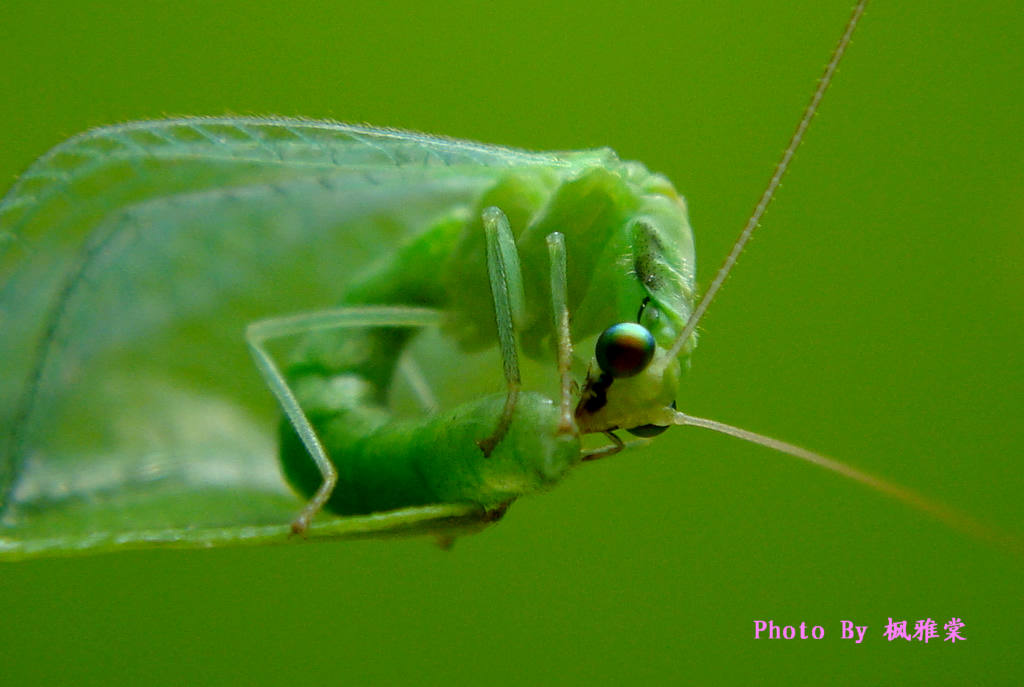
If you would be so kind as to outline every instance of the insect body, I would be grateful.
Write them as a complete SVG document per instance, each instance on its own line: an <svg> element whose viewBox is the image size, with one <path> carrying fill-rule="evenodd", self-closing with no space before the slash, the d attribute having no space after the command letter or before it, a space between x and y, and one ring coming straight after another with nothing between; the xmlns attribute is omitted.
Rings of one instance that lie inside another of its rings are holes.
<svg viewBox="0 0 1024 687"><path fill-rule="evenodd" d="M555 480L580 458L578 428L568 412L568 392L558 404L538 395L520 395L514 327L534 357L559 356L568 364L572 340L596 335L609 324L632 316L641 302L664 354L671 346L689 314L693 285L692 240L682 201L667 182L633 163L621 164L609 153L600 153L573 164L520 166L494 174L493 182L467 207L454 207L455 222L445 218L410 235L393 257L361 278L344 297L336 326L308 336L284 374L313 430L303 433L301 417L288 417L282 439L286 473L311 497L324 480L308 459L319 436L327 458L338 467L339 484L323 491L326 508L345 515L440 502L472 502L491 510ZM486 411L493 403L461 408L423 424L394 424L385 406L397 360L408 339L409 314L395 303L437 309L443 326L462 349L500 342L510 390L500 414ZM646 384L669 397L634 411L637 424L649 424L670 404L678 375L677 363L667 366ZM592 243L608 251L597 259L563 262L562 250L583 256ZM558 313L566 309L576 314L570 331L560 337L555 326ZM301 332L306 323L290 321L284 332ZM549 242L557 240L556 261L549 260ZM385 327L360 328L374 318ZM564 302L554 307L550 287ZM528 423L517 418L517 413L534 415ZM502 207L514 212L511 221Z"/></svg>
<svg viewBox="0 0 1024 687"><path fill-rule="evenodd" d="M179 488L195 492L210 473L261 493L250 503L266 503L267 466L242 453L266 451L249 427L253 376L224 358L226 350L244 356L245 333L261 371L286 411L279 445L285 474L309 496L325 481L311 459L303 417L337 467L338 481L297 527L303 530L320 506L348 517L406 508L393 529L446 530L451 523L486 521L518 496L552 484L582 458L577 421L569 405L570 341L595 336L612 324L642 316L663 358L690 315L694 274L693 244L683 202L665 179L603 151L542 155L399 132L305 121L231 118L146 122L96 130L59 145L28 171L2 202L3 274L4 361L2 487L6 546L14 555L36 549L208 541L180 533L189 520L111 526L111 512L128 493L144 500ZM420 329L439 327L458 352L486 348L500 340L510 391L467 403L425 419L398 421L390 416L387 397L408 344ZM679 362L675 360L643 378L652 416L631 400L622 417L635 425L662 424L677 383ZM549 395L517 387L516 338L529 358L560 360L562 390ZM276 501L240 528L237 514L204 524L215 541L277 536L269 513L281 513ZM222 420L200 432L194 414ZM312 301L334 309L298 316ZM301 418L288 416L287 396L297 399ZM350 518L342 533L362 533L366 527ZM45 516L61 513L54 531L45 528ZM226 478L225 469L253 472Z"/></svg>

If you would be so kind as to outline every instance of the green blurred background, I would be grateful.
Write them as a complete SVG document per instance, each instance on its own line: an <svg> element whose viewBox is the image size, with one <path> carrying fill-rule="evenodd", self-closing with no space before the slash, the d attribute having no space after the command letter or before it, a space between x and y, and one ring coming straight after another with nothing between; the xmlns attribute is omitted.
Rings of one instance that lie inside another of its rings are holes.
<svg viewBox="0 0 1024 687"><path fill-rule="evenodd" d="M655 447L585 467L552 493L518 502L500 525L443 553L426 541L356 542L203 552L146 552L0 565L0 683L5 684L115 684L611 683L678 680L691 683L1021 684L1022 559L949 529L863 488L762 449L694 430L672 430ZM1021 335L1024 331L1024 152L1020 131L1023 17L1016 2L936 3L879 1L869 9L848 59L764 227L708 316L679 407L807 445L891 478L1012 532L1024 532ZM91 126L162 115L227 113L301 115L400 127L536 149L571 149L605 145L670 176L690 201L704 285L754 204L845 21L849 0L774 2L649 2L630 10L621 3L285 3L191 2L50 3L6 2L0 10L0 175L6 187L36 156L66 137ZM887 618L945 620L962 617L966 643L886 642L880 634ZM823 641L753 640L753 621L825 626ZM870 626L863 645L838 638L843 619Z"/></svg>

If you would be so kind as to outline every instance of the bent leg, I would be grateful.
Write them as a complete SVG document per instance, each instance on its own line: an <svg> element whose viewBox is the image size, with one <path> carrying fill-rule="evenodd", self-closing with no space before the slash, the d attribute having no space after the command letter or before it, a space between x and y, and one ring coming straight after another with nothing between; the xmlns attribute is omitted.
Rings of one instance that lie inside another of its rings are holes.
<svg viewBox="0 0 1024 687"><path fill-rule="evenodd" d="M270 340L306 334L313 331L343 328L388 327L417 327L436 326L440 321L440 314L434 310L396 306L361 306L326 310L258 321L247 326L245 335L248 346L259 371L320 472L323 482L292 524L292 532L299 534L307 529L312 518L319 512L330 497L337 482L337 473L308 417L298 401L287 379L264 345Z"/></svg>
<svg viewBox="0 0 1024 687"><path fill-rule="evenodd" d="M508 431L521 386L517 347L515 339L515 323L522 318L523 298L522 280L515 241L507 217L498 208L491 207L484 209L483 218L486 241L488 274L493 300L499 343L507 389L506 402L497 426L490 435L476 442L485 456L489 456Z"/></svg>
<svg viewBox="0 0 1024 687"><path fill-rule="evenodd" d="M564 236L558 232L554 232L547 237L550 262L550 283L557 351L558 370L560 381L560 420L558 429L560 433L577 433L572 411L572 381L570 372L573 352L569 320L569 312L567 302L567 261Z"/></svg>

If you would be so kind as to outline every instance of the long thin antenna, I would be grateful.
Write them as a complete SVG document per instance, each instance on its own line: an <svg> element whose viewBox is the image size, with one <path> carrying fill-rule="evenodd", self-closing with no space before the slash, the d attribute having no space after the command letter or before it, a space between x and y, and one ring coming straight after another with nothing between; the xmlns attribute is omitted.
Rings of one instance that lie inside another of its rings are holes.
<svg viewBox="0 0 1024 687"><path fill-rule="evenodd" d="M782 156L776 166L772 176L746 224L718 272L670 350L666 360L674 360L691 336L742 252L779 186L797 149L798 149L843 56L867 4L867 0L859 0L850 17L843 34L839 40L810 100Z"/></svg>
<svg viewBox="0 0 1024 687"><path fill-rule="evenodd" d="M674 424L701 427L760 445L816 465L863 484L874 490L886 495L936 519L954 529L995 544L1020 556L1024 556L1024 543L1017 537L987 525L964 513L936 501L931 500L915 491L859 470L823 455L783 441L710 419L696 417L677 411Z"/></svg>

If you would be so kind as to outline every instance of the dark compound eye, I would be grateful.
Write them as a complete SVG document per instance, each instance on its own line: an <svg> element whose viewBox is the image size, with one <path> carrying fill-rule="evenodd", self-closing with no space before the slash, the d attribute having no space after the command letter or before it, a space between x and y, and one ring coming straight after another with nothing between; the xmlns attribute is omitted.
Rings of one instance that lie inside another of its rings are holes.
<svg viewBox="0 0 1024 687"><path fill-rule="evenodd" d="M614 325L605 330L600 336L596 344L596 358L602 371L617 378L634 376L644 370L653 358L656 344L652 334L642 325L627 322Z"/></svg>
<svg viewBox="0 0 1024 687"><path fill-rule="evenodd" d="M669 426L663 426L648 424L625 430L635 436L643 438L649 438L657 436L668 430Z"/></svg>
<svg viewBox="0 0 1024 687"><path fill-rule="evenodd" d="M647 424L628 429L626 431L636 436L644 438L649 438L657 436L667 430L670 426L662 426L651 424ZM674 400L669 407L676 409L676 403Z"/></svg>

